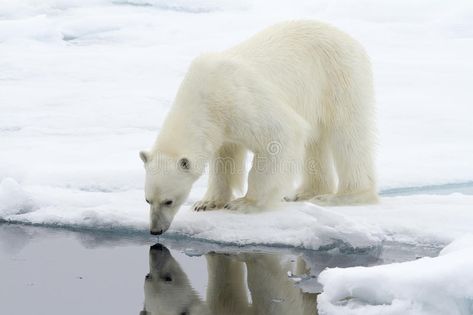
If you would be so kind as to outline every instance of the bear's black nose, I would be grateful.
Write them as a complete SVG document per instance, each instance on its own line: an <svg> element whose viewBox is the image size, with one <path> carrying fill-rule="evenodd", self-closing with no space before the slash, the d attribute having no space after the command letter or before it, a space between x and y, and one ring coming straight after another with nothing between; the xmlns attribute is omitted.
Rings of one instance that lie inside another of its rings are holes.
<svg viewBox="0 0 473 315"><path fill-rule="evenodd" d="M157 243L150 247L151 250L157 250L162 251L165 247L159 243Z"/></svg>
<svg viewBox="0 0 473 315"><path fill-rule="evenodd" d="M163 230L155 231L151 230L150 233L152 235L161 235L163 232Z"/></svg>

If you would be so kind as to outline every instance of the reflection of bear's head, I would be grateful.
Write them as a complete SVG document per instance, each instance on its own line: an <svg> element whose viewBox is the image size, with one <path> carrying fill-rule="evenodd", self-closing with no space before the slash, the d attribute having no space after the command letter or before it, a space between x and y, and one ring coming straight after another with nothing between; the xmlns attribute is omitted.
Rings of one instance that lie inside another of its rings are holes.
<svg viewBox="0 0 473 315"><path fill-rule="evenodd" d="M169 250L160 244L156 244L150 247L149 258L149 265L150 271L145 277L145 282L144 286L145 294L145 304L143 314L152 315L170 314L177 315L208 314L205 310L205 306L191 286L187 277L177 262L171 255Z"/></svg>
<svg viewBox="0 0 473 315"><path fill-rule="evenodd" d="M146 172L145 183L145 197L150 206L150 232L154 235L158 235L166 231L169 227L178 209L184 202L189 194L193 183L199 176L195 166L186 157L175 158L166 154L158 153L154 154L142 151L140 156L144 163Z"/></svg>

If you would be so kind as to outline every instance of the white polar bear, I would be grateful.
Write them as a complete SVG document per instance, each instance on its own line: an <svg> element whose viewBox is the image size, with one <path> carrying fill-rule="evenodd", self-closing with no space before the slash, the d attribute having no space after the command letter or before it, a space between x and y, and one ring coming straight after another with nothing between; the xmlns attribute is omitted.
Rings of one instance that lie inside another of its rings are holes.
<svg viewBox="0 0 473 315"><path fill-rule="evenodd" d="M193 61L178 91L176 98L153 147L149 152L140 152L146 171L145 195L151 209L150 231L157 235L167 230L177 210L187 197L193 184L202 174L209 163L209 188L203 199L194 206L196 210L220 208L239 209L268 207L290 193L300 168L303 172L302 181L293 200L310 200L316 203L329 205L371 203L377 200L373 155L374 137L374 102L370 61L361 45L345 33L327 24L311 21L290 21L271 26L239 45L219 53L204 54ZM249 173L247 193L243 198L234 199L233 192L242 187L244 163L247 150L254 153L253 165Z"/></svg>

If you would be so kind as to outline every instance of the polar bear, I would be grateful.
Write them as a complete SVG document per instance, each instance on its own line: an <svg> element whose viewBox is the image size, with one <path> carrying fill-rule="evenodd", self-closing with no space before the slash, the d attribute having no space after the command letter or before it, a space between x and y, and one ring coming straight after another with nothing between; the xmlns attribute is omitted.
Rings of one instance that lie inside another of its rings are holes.
<svg viewBox="0 0 473 315"><path fill-rule="evenodd" d="M194 60L180 86L173 105L151 150L139 152L146 168L145 196L151 210L150 232L157 235L167 230L177 210L187 197L194 182L203 174L205 167L209 164L209 180L208 189L203 199L195 204L195 211L221 208L236 209L255 209L269 207L291 193L301 171L302 179L291 200L306 200L325 205L344 205L376 202L377 198L373 153L374 139L374 96L369 58L360 44L342 31L323 23L312 21L289 21L272 26L234 47L222 52L204 54ZM253 153L253 163L248 175L246 196L234 200L234 192L241 188L245 178L244 167L247 150Z"/></svg>

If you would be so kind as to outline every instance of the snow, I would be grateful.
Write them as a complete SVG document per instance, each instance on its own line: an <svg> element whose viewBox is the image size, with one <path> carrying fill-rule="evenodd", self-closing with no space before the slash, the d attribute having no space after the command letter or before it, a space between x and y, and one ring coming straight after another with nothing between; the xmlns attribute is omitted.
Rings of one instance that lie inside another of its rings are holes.
<svg viewBox="0 0 473 315"><path fill-rule="evenodd" d="M473 96L470 92L473 67L473 4L468 0L440 1L348 1L255 1L127 0L45 1L0 1L0 220L99 229L129 229L143 231L147 229L148 215L142 192L144 172L137 153L152 144L189 63L198 54L230 47L266 26L278 21L296 18L320 19L331 23L350 33L366 47L372 59L376 86L379 135L378 162L380 190L384 191L423 186L471 185L473 178L473 126L471 120ZM206 186L205 175L195 186L188 201L172 225L171 233L215 241L243 244L260 243L315 248L329 245L334 240L354 246L375 246L384 240L441 246L473 230L472 197L464 194L397 196L383 197L380 205L323 209L307 205L286 205L284 210L252 215L251 223L243 224L249 216L226 212L192 213L188 206L202 196Z"/></svg>
<svg viewBox="0 0 473 315"><path fill-rule="evenodd" d="M455 193L446 195L416 195L389 197L383 197L379 204L370 206L348 207L341 207L333 208L336 212L352 219L357 222L367 223L375 227L380 227L388 240L415 245L420 244L428 246L437 246L448 243L455 239L473 231L473 196Z"/></svg>
<svg viewBox="0 0 473 315"><path fill-rule="evenodd" d="M323 285L324 290L318 299L319 314L368 315L372 314L395 315L441 315L445 314L456 315L468 315L473 313L473 257L473 235L468 235L447 246L437 258L424 258L414 261L371 267L334 268L323 271L319 276L319 280Z"/></svg>
<svg viewBox="0 0 473 315"><path fill-rule="evenodd" d="M15 214L20 214L28 212L34 210L34 204L27 194L20 186L17 182L10 178L7 178L0 182L0 216Z"/></svg>
<svg viewBox="0 0 473 315"><path fill-rule="evenodd" d="M260 244L278 246L291 246L309 249L317 249L335 246L354 248L366 248L378 246L384 241L394 241L413 245L438 247L472 231L473 221L473 195L451 194L449 195L413 195L382 198L380 204L367 206L322 208L308 203L283 203L279 208L264 212L247 214L223 210L202 212L193 212L191 205L195 200L191 198L178 213L167 235L184 236L226 244L241 245ZM142 204L142 191L138 189L134 190L111 191L94 188L73 189L40 185L24 188L11 178L6 178L0 184L0 218L7 221L93 229L147 232L149 221L148 212Z"/></svg>
<svg viewBox="0 0 473 315"><path fill-rule="evenodd" d="M319 298L319 314L399 314L408 315L473 314L473 195L459 193L473 190L472 92L473 54L473 2L466 0L440 1L414 0L360 1L298 0L294 1L166 0L20 0L0 2L0 221L92 229L148 232L148 211L142 194L144 171L138 157L139 150L149 147L154 140L189 63L198 54L230 47L266 26L278 21L296 18L320 19L331 23L353 35L366 47L372 59L376 87L379 136L378 163L380 190L385 193L379 205L352 207L322 208L308 204L285 204L278 209L256 214L243 214L226 211L192 212L189 206L202 196L206 187L206 176L196 183L189 199L176 217L168 233L177 237L185 236L219 243L240 245L259 244L319 249L335 246L353 248L375 247L389 241L440 248L451 242L437 257L373 267L332 268L326 270L318 277L324 291Z"/></svg>
<svg viewBox="0 0 473 315"><path fill-rule="evenodd" d="M285 203L277 209L260 213L241 213L225 210L202 212L195 212L188 205L178 213L167 235L186 236L201 240L216 241L223 244L238 245L249 245L253 244L277 246L291 246L310 249L318 249L322 247L367 248L379 246L383 238L381 232L369 226L349 219L331 210L318 207L312 204L297 204ZM4 210L0 214L1 218L8 221L92 229L148 232L149 214L140 207L142 191L123 191L118 199L107 192L75 192L65 189L60 190L40 187L27 193L10 177L0 184L0 201L3 195L10 195L12 199L4 199L7 205L16 202L34 207L36 211L24 211L24 207L16 207L16 212ZM17 194L9 193L13 188Z"/></svg>
<svg viewBox="0 0 473 315"><path fill-rule="evenodd" d="M378 246L383 239L382 234L372 229L368 226L349 219L331 210L322 208L309 203L285 204L280 209L258 213L241 214L230 211L210 211L202 215L189 209L178 214L172 225L170 232L205 240L216 240L221 243L244 245L258 244L262 245L291 246L309 249L317 249L334 246L360 249Z"/></svg>
<svg viewBox="0 0 473 315"><path fill-rule="evenodd" d="M471 27L472 5L466 1L455 1L446 5L440 2L427 5L424 1L404 2L386 2L381 6L372 1L357 3L342 1L336 3L300 1L290 5L278 1L269 6L263 1L234 3L230 1L70 1L50 0L40 2L34 1L4 2L0 3L0 110L0 219L24 222L81 226L93 228L147 228L147 209L142 201L143 171L136 153L152 143L190 60L201 52L226 48L269 24L288 18L316 18L328 21L350 32L364 44L372 56L377 88L380 141L378 164L381 189L421 185L444 184L471 181L473 177L473 144L470 137L473 128L468 120L472 98L468 85L473 63L470 57L473 49ZM471 197L462 195L384 198L380 206L323 210L314 207L308 216L305 206L291 206L286 232L308 226L307 216L322 224L327 213L358 226L361 234L366 233L366 226L382 233L384 238L412 243L446 243L470 230L472 219L468 212ZM194 214L184 207L173 225L173 232L214 240L221 232L207 230L225 222L220 213ZM277 243L315 248L324 242L307 240L313 237L324 237L325 230L317 227L324 232L298 236L285 243L278 238ZM270 243L272 232L283 227L276 226L263 237L241 232L228 241L238 241L238 236ZM205 178L197 183L188 204L198 199L205 189ZM274 214L261 214L263 222ZM345 242L342 228L335 230Z"/></svg>

